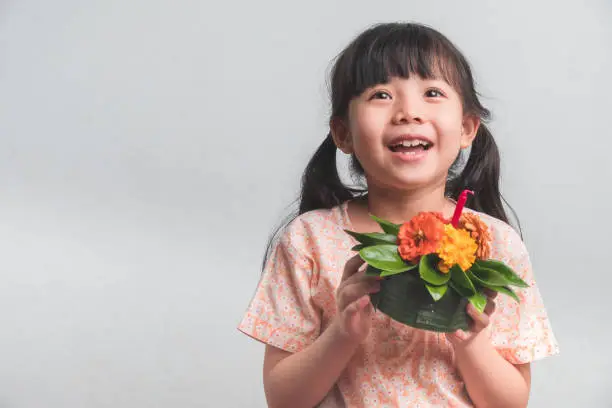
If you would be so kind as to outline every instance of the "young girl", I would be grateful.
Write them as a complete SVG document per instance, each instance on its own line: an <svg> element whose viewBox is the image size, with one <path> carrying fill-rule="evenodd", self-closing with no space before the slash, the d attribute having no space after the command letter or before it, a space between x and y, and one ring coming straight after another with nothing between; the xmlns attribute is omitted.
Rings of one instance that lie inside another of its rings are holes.
<svg viewBox="0 0 612 408"><path fill-rule="evenodd" d="M531 361L558 353L558 347L533 276L529 256L520 236L509 226L499 191L499 154L491 133L482 122L490 115L478 99L468 63L451 42L435 30L417 24L394 24L375 25L356 38L338 57L332 75L332 110L329 133L314 155L304 172L299 215L286 226L270 250L258 288L238 329L265 344L264 389L270 408L348 407L526 407L530 391ZM379 281L364 274L363 262L350 249L358 243L345 230L364 232L382 231L369 214L397 223L405 222L421 211L438 211L451 218L458 193L465 188L475 191L468 210L480 216L487 225L492 238L491 257L509 264L531 287L519 290L520 304L506 296L491 297L483 314L468 305L473 324L469 331L447 334L413 329L374 310L368 295L379 290ZM348 189L340 180L336 166L337 149L352 157L352 168L366 179L367 190Z"/></svg>

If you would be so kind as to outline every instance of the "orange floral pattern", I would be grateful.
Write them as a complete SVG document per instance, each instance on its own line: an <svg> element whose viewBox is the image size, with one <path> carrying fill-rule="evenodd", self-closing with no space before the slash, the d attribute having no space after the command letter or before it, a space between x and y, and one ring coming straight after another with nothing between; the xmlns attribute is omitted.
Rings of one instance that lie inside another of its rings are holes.
<svg viewBox="0 0 612 408"><path fill-rule="evenodd" d="M444 219L441 213L429 212L424 212L418 214L409 221L401 225L398 235L398 251L401 257L405 260L414 263L418 261L422 256L436 251L444 232Z"/></svg>
<svg viewBox="0 0 612 408"><path fill-rule="evenodd" d="M276 243L261 278L257 272L252 273L253 279L259 279L256 292L238 326L239 331L265 344L291 352L298 352L312 344L329 325L336 314L336 291L340 282L344 265L354 254L350 249L358 242L343 231L353 229L344 204L328 210L317 210L301 215L289 225ZM454 363L454 351L443 334L419 330L396 322L379 311L373 317L371 333L354 355L334 387L318 407L326 408L417 407L473 407ZM506 296L498 296L488 332L491 342L501 356L513 364L529 363L560 352L536 283L527 251L518 234L506 224L486 215L477 213L487 225L491 240L490 257L503 262L515 270L531 287L516 289L520 304Z"/></svg>

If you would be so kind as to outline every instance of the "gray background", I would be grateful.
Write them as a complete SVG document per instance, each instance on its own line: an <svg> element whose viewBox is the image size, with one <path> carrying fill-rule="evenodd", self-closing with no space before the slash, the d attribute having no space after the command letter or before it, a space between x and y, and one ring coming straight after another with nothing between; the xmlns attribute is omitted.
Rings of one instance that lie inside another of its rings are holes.
<svg viewBox="0 0 612 408"><path fill-rule="evenodd" d="M0 408L265 407L261 383L262 347L235 330L257 283L266 238L298 191L299 176L310 154L325 136L328 109L325 79L330 60L358 31L377 21L413 20L431 24L449 36L470 58L485 102L494 112L493 129L504 154L503 189L519 214L544 299L563 354L534 365L532 407L611 407L609 389L612 379L609 315L610 255L610 110L612 59L611 3L607 1L526 2L314 1L253 1L231 2L136 0L5 0L0 7Z"/></svg>

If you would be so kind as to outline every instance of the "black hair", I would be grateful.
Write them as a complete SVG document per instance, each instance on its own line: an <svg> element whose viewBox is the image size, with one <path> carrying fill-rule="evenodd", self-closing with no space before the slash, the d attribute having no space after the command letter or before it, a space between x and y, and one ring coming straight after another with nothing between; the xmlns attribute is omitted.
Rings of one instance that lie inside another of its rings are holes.
<svg viewBox="0 0 612 408"><path fill-rule="evenodd" d="M414 23L386 23L372 26L355 38L338 56L331 72L331 118L346 119L350 101L372 86L388 82L393 77L409 78L413 74L425 79L442 78L460 94L465 115L476 115L481 121L465 167L457 177L447 180L446 195L455 200L463 189L470 189L475 193L468 201L468 207L487 214L509 224L509 219L505 210L499 185L500 173L500 154L496 143L486 124L490 117L490 111L481 104L474 82L470 65L455 45L441 33L427 26ZM337 148L329 132L306 166L302 178L298 210L294 217L316 209L330 209L348 200L367 194L367 189L349 187L342 182L338 173L336 160ZM359 176L363 175L363 168L353 154L350 167L353 173Z"/></svg>

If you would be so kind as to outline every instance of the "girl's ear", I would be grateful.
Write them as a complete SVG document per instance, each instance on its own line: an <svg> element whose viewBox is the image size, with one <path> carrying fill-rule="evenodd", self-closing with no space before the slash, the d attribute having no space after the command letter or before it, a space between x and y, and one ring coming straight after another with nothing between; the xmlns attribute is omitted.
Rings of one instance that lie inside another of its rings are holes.
<svg viewBox="0 0 612 408"><path fill-rule="evenodd" d="M476 116L470 116L465 117L462 124L462 129L461 140L460 144L461 148L466 148L470 146L476 136L478 129L480 125L480 119Z"/></svg>
<svg viewBox="0 0 612 408"><path fill-rule="evenodd" d="M340 149L343 153L348 154L352 154L353 152L352 140L350 132L344 120L338 118L334 118L330 120L330 128L333 140L338 149Z"/></svg>

